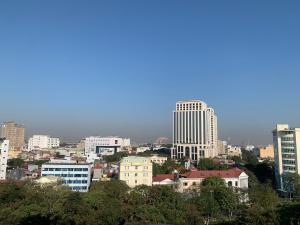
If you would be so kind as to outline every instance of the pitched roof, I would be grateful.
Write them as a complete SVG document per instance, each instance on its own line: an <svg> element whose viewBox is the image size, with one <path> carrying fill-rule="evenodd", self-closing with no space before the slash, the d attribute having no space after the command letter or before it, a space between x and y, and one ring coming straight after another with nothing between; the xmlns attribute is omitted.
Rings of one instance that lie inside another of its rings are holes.
<svg viewBox="0 0 300 225"><path fill-rule="evenodd" d="M175 178L175 174L160 174L153 177L153 182L161 182L168 179L170 180L174 180Z"/></svg>
<svg viewBox="0 0 300 225"><path fill-rule="evenodd" d="M188 172L184 174L181 174L181 177L192 178L205 178L213 176L217 176L222 178L226 178L239 177L244 171L238 168L231 168L233 169L223 170L200 170Z"/></svg>

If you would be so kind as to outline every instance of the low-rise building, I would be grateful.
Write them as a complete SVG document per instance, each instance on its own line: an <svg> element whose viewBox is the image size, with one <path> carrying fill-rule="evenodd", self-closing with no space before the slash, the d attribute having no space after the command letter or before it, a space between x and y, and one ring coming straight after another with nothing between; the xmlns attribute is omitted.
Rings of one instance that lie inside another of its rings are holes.
<svg viewBox="0 0 300 225"><path fill-rule="evenodd" d="M241 147L228 145L226 147L226 153L227 155L232 157L235 156L241 157L242 154Z"/></svg>
<svg viewBox="0 0 300 225"><path fill-rule="evenodd" d="M161 165L163 165L168 159L168 157L156 155L152 155L150 158L151 162L154 163Z"/></svg>
<svg viewBox="0 0 300 225"><path fill-rule="evenodd" d="M231 168L233 169L223 170L205 170L207 171L201 170L193 171L183 174L181 174L179 179L178 182L178 191L181 192L185 192L191 189L196 186L201 184L203 180L209 177L216 176L222 178L228 187L232 187L244 189L248 189L248 175L242 170L238 168Z"/></svg>
<svg viewBox="0 0 300 225"><path fill-rule="evenodd" d="M177 176L176 174L160 174L153 177L153 185L163 185L172 186L176 184L176 180Z"/></svg>
<svg viewBox="0 0 300 225"><path fill-rule="evenodd" d="M152 163L150 159L151 158L143 157L133 156L129 156L123 158L120 163L119 170L119 179L126 182L126 184L130 187L135 187L139 185L153 186L152 185Z"/></svg>
<svg viewBox="0 0 300 225"><path fill-rule="evenodd" d="M263 159L274 159L274 149L273 145L267 145L269 146L259 148L259 157Z"/></svg>
<svg viewBox="0 0 300 225"><path fill-rule="evenodd" d="M42 170L41 175L44 176L53 176L61 178L64 184L70 187L71 190L76 191L82 192L86 192L89 190L91 179L91 165L87 163L77 163L76 161L68 160L51 160L51 161L42 165Z"/></svg>
<svg viewBox="0 0 300 225"><path fill-rule="evenodd" d="M5 180L6 178L7 163L9 150L9 141L3 138L1 139L0 140L0 180Z"/></svg>

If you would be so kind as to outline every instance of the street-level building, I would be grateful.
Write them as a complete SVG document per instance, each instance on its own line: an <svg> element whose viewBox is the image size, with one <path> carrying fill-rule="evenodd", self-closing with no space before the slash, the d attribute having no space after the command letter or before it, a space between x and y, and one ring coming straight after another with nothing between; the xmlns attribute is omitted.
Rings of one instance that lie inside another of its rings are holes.
<svg viewBox="0 0 300 225"><path fill-rule="evenodd" d="M121 181L125 181L128 186L133 188L134 187L141 185L152 186L152 163L150 158L144 157L133 156L129 156L123 158L120 163L119 170L119 178Z"/></svg>
<svg viewBox="0 0 300 225"><path fill-rule="evenodd" d="M92 137L87 137L85 140L85 155L92 153L103 155L112 155L116 153L117 152L123 151L125 147L129 147L130 145L130 139L117 137L108 137L90 136Z"/></svg>
<svg viewBox="0 0 300 225"><path fill-rule="evenodd" d="M1 138L0 141L0 180L5 180L6 178L7 163L9 150L9 140L8 140Z"/></svg>
<svg viewBox="0 0 300 225"><path fill-rule="evenodd" d="M291 128L286 124L277 124L275 129L273 131L273 136L275 164L275 172L277 188L281 191L285 191L284 188L284 182L283 178L285 173L296 173L300 175L300 128Z"/></svg>
<svg viewBox="0 0 300 225"><path fill-rule="evenodd" d="M248 175L242 170L238 168L231 168L233 169L223 170L199 170L193 171L183 174L181 174L179 179L178 182L178 191L181 192L185 192L201 184L203 180L209 177L215 176L219 177L223 179L226 185L226 186L231 187L243 189L248 189Z"/></svg>
<svg viewBox="0 0 300 225"><path fill-rule="evenodd" d="M86 192L89 190L91 179L91 165L87 163L77 163L76 161L68 160L54 160L49 162L42 165L42 170L41 175L44 176L53 176L58 177L62 180L65 185L69 186L71 190L76 191L82 192Z"/></svg>
<svg viewBox="0 0 300 225"><path fill-rule="evenodd" d="M171 157L174 159L188 158L194 161L196 161L202 158L212 158L218 156L217 143L218 138L217 127L217 117L215 113L213 108L209 107L206 103L198 100L192 100L188 101L178 101L176 104L176 109L173 113L173 148L171 151Z"/></svg>
<svg viewBox="0 0 300 225"><path fill-rule="evenodd" d="M30 139L29 137L28 146L28 150L30 151L36 149L46 149L57 148L60 146L60 142L59 138L53 138L47 135L33 135Z"/></svg>

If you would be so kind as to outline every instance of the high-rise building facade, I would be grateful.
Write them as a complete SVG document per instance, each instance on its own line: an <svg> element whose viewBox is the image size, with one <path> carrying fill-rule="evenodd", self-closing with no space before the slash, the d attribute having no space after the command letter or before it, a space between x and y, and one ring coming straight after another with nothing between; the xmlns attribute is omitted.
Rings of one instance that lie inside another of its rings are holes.
<svg viewBox="0 0 300 225"><path fill-rule="evenodd" d="M4 139L0 138L0 180L5 180L6 178L6 174L7 164L9 148L9 140Z"/></svg>
<svg viewBox="0 0 300 225"><path fill-rule="evenodd" d="M47 135L34 135L29 139L28 144L28 150L30 151L34 149L48 149L55 148L59 147L60 143L60 142L59 138L53 138Z"/></svg>
<svg viewBox="0 0 300 225"><path fill-rule="evenodd" d="M275 160L275 173L276 179L277 189L284 191L284 174L289 173L296 173L300 174L300 128L291 128L286 124L278 124L273 131L274 152Z"/></svg>
<svg viewBox="0 0 300 225"><path fill-rule="evenodd" d="M18 124L12 121L8 122L4 122L1 126L1 138L7 138L5 139L9 140L10 146L10 151L21 151L24 145L25 135L25 129L24 125Z"/></svg>
<svg viewBox="0 0 300 225"><path fill-rule="evenodd" d="M214 109L210 107L205 103L201 101L197 100L192 100L188 101L180 101L176 103L176 109L173 113L173 148L171 152L171 156L173 159L188 158L195 161L201 158L212 158L218 156L217 143L218 138L217 125L217 117L215 114Z"/></svg>

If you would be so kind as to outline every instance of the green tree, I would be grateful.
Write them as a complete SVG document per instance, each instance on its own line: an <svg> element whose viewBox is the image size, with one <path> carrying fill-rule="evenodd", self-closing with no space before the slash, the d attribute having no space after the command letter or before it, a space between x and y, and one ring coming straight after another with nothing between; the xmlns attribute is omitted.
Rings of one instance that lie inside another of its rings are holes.
<svg viewBox="0 0 300 225"><path fill-rule="evenodd" d="M249 190L249 196L252 203L262 210L268 209L273 210L276 208L279 203L279 198L277 194L272 188L270 185L266 184L260 184L253 187Z"/></svg>
<svg viewBox="0 0 300 225"><path fill-rule="evenodd" d="M300 176L296 173L285 173L282 178L283 182L284 189L288 194L290 198L300 198Z"/></svg>
<svg viewBox="0 0 300 225"><path fill-rule="evenodd" d="M207 186L210 187L225 187L225 181L221 178L217 176L211 176L207 178L205 178L202 182L202 186L207 187Z"/></svg>

